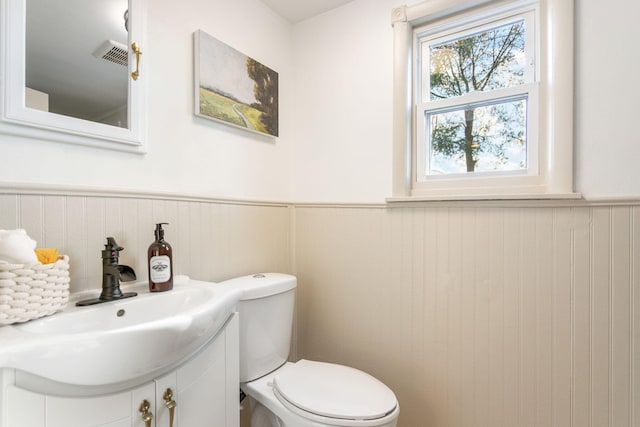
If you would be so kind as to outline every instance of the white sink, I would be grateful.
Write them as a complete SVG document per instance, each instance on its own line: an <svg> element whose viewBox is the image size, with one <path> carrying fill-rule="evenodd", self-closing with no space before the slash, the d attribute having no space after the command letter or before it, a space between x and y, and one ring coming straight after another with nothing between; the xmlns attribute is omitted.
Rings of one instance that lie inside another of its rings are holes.
<svg viewBox="0 0 640 427"><path fill-rule="evenodd" d="M75 302L93 295L74 295L66 309L51 316L21 324L0 327L0 368L14 368L53 381L74 385L94 386L123 383L160 373L180 364L213 338L233 312L241 291L176 276L173 291L149 293L146 283L122 286L123 292L138 291L137 297L85 307L76 307Z"/></svg>

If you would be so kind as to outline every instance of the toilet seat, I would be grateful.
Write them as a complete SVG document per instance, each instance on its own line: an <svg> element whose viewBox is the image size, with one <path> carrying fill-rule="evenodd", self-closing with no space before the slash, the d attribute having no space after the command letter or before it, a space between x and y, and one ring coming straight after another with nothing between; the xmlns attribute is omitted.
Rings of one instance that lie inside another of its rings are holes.
<svg viewBox="0 0 640 427"><path fill-rule="evenodd" d="M276 373L273 380L273 391L280 402L290 410L305 418L333 425L355 425L354 422L363 421L368 425L368 421L376 420L384 417L394 411L397 406L397 401L392 391L385 385L375 378L359 370L345 366L321 362L310 361L302 359L287 369Z"/></svg>

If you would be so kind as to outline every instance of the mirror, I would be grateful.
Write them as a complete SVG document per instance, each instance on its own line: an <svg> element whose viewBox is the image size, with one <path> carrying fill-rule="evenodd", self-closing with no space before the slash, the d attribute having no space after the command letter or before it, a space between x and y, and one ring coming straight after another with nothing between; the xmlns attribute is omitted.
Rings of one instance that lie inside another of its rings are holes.
<svg viewBox="0 0 640 427"><path fill-rule="evenodd" d="M143 57L140 57L140 77L135 80L130 76L138 65L131 45L134 41L144 52L143 27L144 0L101 0L97 2L82 0L2 0L2 53L5 66L2 70L2 110L0 132L30 137L141 153L145 152L144 134L146 113L144 99L146 82Z"/></svg>
<svg viewBox="0 0 640 427"><path fill-rule="evenodd" d="M128 19L128 0L102 0L98 1L74 0L55 1L47 0L26 0L26 106L72 117L123 127L127 128L128 68L128 35L125 14Z"/></svg>

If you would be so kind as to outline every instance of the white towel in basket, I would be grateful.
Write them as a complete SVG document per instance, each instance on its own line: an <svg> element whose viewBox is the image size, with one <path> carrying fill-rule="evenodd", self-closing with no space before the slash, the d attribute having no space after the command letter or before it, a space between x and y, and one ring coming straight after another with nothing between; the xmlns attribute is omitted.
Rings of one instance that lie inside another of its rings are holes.
<svg viewBox="0 0 640 427"><path fill-rule="evenodd" d="M17 229L15 230L0 230L0 260L3 260L9 263L28 264L39 262L35 253L36 241L30 238L24 229Z"/></svg>

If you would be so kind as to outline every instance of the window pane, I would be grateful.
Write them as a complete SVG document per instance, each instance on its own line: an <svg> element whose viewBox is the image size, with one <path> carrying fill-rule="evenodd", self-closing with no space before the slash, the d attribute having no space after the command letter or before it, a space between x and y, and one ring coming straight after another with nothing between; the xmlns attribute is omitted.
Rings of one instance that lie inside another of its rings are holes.
<svg viewBox="0 0 640 427"><path fill-rule="evenodd" d="M430 63L425 68L429 70L430 78L430 94L423 94L423 101L434 100L456 97L472 91L486 91L499 88L513 87L524 83L525 58L524 39L524 19L516 22L491 28L474 34L451 40L442 43L429 45Z"/></svg>
<svg viewBox="0 0 640 427"><path fill-rule="evenodd" d="M429 175L453 174L471 172L512 171L527 169L526 112L527 104L526 97L481 104L468 105L460 109L425 113L425 124L428 130L427 134Z"/></svg>

